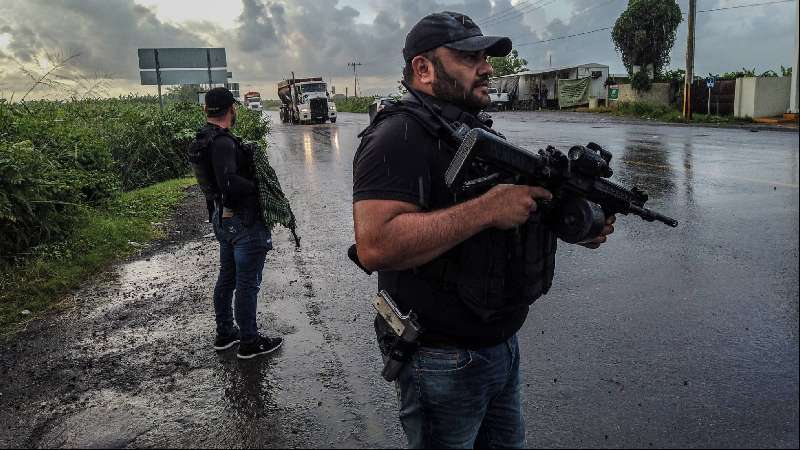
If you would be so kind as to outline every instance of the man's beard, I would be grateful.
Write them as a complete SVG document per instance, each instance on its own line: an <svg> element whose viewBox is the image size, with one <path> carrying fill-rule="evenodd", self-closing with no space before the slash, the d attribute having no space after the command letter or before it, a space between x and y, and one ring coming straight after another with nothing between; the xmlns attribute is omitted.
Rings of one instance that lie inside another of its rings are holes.
<svg viewBox="0 0 800 450"><path fill-rule="evenodd" d="M231 129L235 127L237 121L237 117L238 113L234 113L232 117L230 127Z"/></svg>
<svg viewBox="0 0 800 450"><path fill-rule="evenodd" d="M441 61L437 58L434 62L435 75L436 79L432 86L433 91L436 97L459 106L468 111L479 111L485 107L490 103L490 99L481 97L475 94L474 90L479 84L488 83L489 76L487 75L481 77L468 89L461 83L447 73Z"/></svg>

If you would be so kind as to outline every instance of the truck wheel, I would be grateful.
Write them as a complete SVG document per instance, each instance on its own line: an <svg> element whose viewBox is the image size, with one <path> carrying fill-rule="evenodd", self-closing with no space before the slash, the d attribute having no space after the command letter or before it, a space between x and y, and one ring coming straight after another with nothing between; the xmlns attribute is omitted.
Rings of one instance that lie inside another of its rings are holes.
<svg viewBox="0 0 800 450"><path fill-rule="evenodd" d="M336 123L337 118L336 120L336 118L331 118L330 121L332 124Z"/></svg>

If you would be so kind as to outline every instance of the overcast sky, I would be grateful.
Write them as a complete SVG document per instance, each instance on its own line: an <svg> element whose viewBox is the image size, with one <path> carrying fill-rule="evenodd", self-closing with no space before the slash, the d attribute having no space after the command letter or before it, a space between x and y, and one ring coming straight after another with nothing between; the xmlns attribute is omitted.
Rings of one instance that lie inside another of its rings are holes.
<svg viewBox="0 0 800 450"><path fill-rule="evenodd" d="M407 31L425 14L446 10L463 12L478 22L485 34L510 36L530 69L549 67L551 55L553 67L592 62L610 65L612 74L625 72L619 56L614 50L609 30L543 43L537 42L611 26L627 4L627 0L253 0L232 1L182 0L0 0L0 97L25 91L32 84L24 78L19 65L34 69L37 63L46 65L46 54L80 54L70 64L70 76L91 79L109 77L107 93L115 95L131 92L155 93L155 87L140 87L136 48L191 47L226 47L229 69L244 90L260 90L265 98L275 97L275 83L294 71L297 76L323 76L341 92L348 86L352 94L353 76L347 62L359 61L359 83L364 94L387 93L395 91L402 67L401 51ZM747 67L762 71L790 65L795 40L795 2L782 3L699 13L697 26L696 65L698 74L726 72ZM698 11L769 2L776 0L698 0ZM679 28L670 67L683 67L685 58L686 21ZM681 9L686 12L688 0L678 0Z"/></svg>

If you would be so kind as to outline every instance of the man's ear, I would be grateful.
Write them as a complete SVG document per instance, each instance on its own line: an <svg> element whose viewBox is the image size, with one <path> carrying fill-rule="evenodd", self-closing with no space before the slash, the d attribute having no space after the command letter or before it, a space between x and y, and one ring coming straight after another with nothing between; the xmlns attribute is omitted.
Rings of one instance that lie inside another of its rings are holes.
<svg viewBox="0 0 800 450"><path fill-rule="evenodd" d="M435 71L433 62L426 58L425 56L420 55L412 58L411 64L414 74L415 79L421 84L426 85L432 84L435 80Z"/></svg>

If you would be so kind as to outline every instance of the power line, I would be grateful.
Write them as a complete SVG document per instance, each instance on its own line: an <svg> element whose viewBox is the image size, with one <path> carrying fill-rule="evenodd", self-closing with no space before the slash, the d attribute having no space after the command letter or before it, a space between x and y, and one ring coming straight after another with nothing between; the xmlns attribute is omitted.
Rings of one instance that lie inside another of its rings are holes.
<svg viewBox="0 0 800 450"><path fill-rule="evenodd" d="M696 11L697 13L701 13L719 11L735 9L751 7L768 5L784 3L793 2L796 0L778 0L775 1L759 3L742 5L727 7Z"/></svg>
<svg viewBox="0 0 800 450"><path fill-rule="evenodd" d="M515 45L515 47L539 44L553 41L566 39L590 34L605 30L613 29L613 25L584 32L537 41L529 42ZM760 6L792 2L796 0L779 0L775 1L751 4L734 6L732 7L718 8L706 10L698 10L697 13L706 12L722 11L725 10Z"/></svg>
<svg viewBox="0 0 800 450"><path fill-rule="evenodd" d="M508 8L504 9L504 10L493 13L485 17L478 19L477 22L482 22L496 17L504 14L510 11L512 11L524 4L528 3L532 0L526 0L521 2L516 5L513 5Z"/></svg>
<svg viewBox="0 0 800 450"><path fill-rule="evenodd" d="M509 17L517 13L519 9L527 8L546 1L547 0L526 0L528 1L523 1L504 10L481 19L478 22L482 24L487 23L508 17Z"/></svg>
<svg viewBox="0 0 800 450"><path fill-rule="evenodd" d="M504 17L499 17L485 21L480 25L484 26L495 26L513 19L517 18L535 10L543 8L555 2L555 0L541 0L535 4L531 4L521 8L515 10L508 14Z"/></svg>
<svg viewBox="0 0 800 450"><path fill-rule="evenodd" d="M520 44L516 44L515 47L539 44L553 41L566 39L579 36L590 34L605 30L609 30L613 28L613 26L609 26L588 31L565 36L562 36L544 40L529 42Z"/></svg>
<svg viewBox="0 0 800 450"><path fill-rule="evenodd" d="M578 12L582 15L594 9L608 5L614 2L621 1L619 0L607 0L607 1L600 3L595 4L583 10L582 10ZM513 40L519 37L521 38L522 36L513 37L512 35L511 39Z"/></svg>

